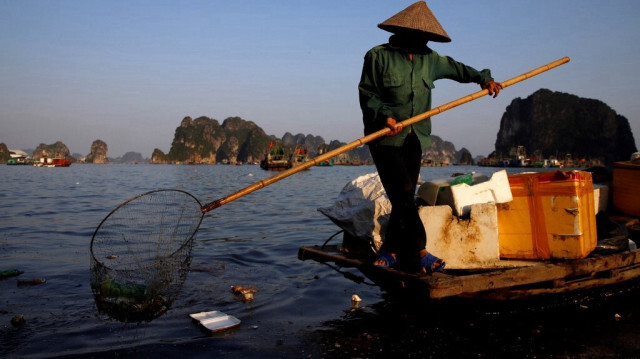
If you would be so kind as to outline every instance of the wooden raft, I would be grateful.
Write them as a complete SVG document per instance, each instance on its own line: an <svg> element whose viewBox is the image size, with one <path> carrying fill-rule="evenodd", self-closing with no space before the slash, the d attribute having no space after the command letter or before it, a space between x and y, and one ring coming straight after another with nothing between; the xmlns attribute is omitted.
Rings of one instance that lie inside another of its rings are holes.
<svg viewBox="0 0 640 359"><path fill-rule="evenodd" d="M335 246L322 248L318 246L310 247L302 246L297 254L300 260L312 260L323 263L330 262L345 268L356 268L378 284L392 280L408 285L420 287L427 292L430 299L438 299L452 297L460 297L493 300L503 300L525 298L544 294L565 293L585 289L595 288L623 282L640 277L640 249L604 255L594 255L586 259L570 260L555 262L535 262L529 266L490 269L483 271L447 271L430 275L405 273L394 269L376 267L360 259L349 257L345 253L339 252Z"/></svg>

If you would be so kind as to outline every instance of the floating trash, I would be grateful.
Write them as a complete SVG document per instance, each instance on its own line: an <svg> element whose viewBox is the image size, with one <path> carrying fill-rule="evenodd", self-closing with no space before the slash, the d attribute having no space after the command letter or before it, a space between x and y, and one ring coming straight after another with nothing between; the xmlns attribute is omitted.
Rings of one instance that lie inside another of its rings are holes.
<svg viewBox="0 0 640 359"><path fill-rule="evenodd" d="M232 293L236 294L237 295L242 296L244 303L249 302L253 300L254 298L254 293L257 293L257 290L253 288L249 287L236 286L232 286L231 289Z"/></svg>
<svg viewBox="0 0 640 359"><path fill-rule="evenodd" d="M46 282L46 279L42 278L34 278L36 279L31 279L27 280L21 279L17 280L17 286L21 287L22 286L33 286L43 284Z"/></svg>
<svg viewBox="0 0 640 359"><path fill-rule="evenodd" d="M26 322L26 321L23 315L14 315L11 320L11 324L14 326L20 326L25 324Z"/></svg>
<svg viewBox="0 0 640 359"><path fill-rule="evenodd" d="M230 328L239 325L241 321L235 317L224 313L219 311L210 311L208 312L202 312L198 313L190 314L190 317L197 321L205 328L213 332L215 332Z"/></svg>
<svg viewBox="0 0 640 359"><path fill-rule="evenodd" d="M11 277L18 276L24 273L25 272L15 269L9 269L11 270L6 270L0 271L0 279L10 278Z"/></svg>

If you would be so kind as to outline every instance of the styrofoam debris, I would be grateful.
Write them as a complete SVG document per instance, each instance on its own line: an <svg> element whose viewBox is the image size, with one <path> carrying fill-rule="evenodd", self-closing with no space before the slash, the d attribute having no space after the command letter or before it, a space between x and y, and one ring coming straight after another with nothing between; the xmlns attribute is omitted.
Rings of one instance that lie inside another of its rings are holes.
<svg viewBox="0 0 640 359"><path fill-rule="evenodd" d="M207 312L203 312L191 314L190 315L191 318L197 321L204 327L213 332L222 330L230 328L239 325L241 321L235 317L224 313L219 311L209 311Z"/></svg>

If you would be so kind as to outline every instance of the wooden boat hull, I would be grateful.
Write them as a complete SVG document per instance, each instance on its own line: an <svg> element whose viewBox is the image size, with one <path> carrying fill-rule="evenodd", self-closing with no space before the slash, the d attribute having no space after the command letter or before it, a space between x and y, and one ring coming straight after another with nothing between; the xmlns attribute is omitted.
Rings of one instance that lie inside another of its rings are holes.
<svg viewBox="0 0 640 359"><path fill-rule="evenodd" d="M33 166L40 167L68 167L71 165L71 161L69 158L63 157L47 158L49 157L42 157L39 162L35 162Z"/></svg>
<svg viewBox="0 0 640 359"><path fill-rule="evenodd" d="M555 294L572 293L584 290L611 286L640 278L640 249L604 255L593 254L590 258L548 262L533 262L529 265L482 270L463 270L447 271L430 275L406 273L389 268L374 267L370 261L352 257L334 247L317 247L301 247L298 254L300 260L312 260L323 263L330 262L345 268L355 268L383 289L389 291L406 290L418 293L426 298L437 300L447 298L467 298L497 301L513 300Z"/></svg>
<svg viewBox="0 0 640 359"><path fill-rule="evenodd" d="M265 170L285 170L291 168L291 163L288 161L263 161L260 163L260 167Z"/></svg>

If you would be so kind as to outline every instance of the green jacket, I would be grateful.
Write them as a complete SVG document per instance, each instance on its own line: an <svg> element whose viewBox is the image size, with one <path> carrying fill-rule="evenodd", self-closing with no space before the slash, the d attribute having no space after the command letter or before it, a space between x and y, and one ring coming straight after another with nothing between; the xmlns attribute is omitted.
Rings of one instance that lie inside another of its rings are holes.
<svg viewBox="0 0 640 359"><path fill-rule="evenodd" d="M430 110L431 106L431 91L434 87L434 81L445 78L464 83L474 82L482 85L492 80L490 69L480 71L456 61L449 57L442 56L425 46L422 50L414 54L413 61L410 60L408 51L390 44L384 44L372 48L365 56L362 74L359 86L359 96L363 117L365 135L375 132L385 127L387 117L392 117L399 122ZM431 145L431 124L430 119L426 119L405 129L395 136L387 136L371 142L370 145L383 145L400 146L411 131L415 131L421 143L423 151Z"/></svg>

